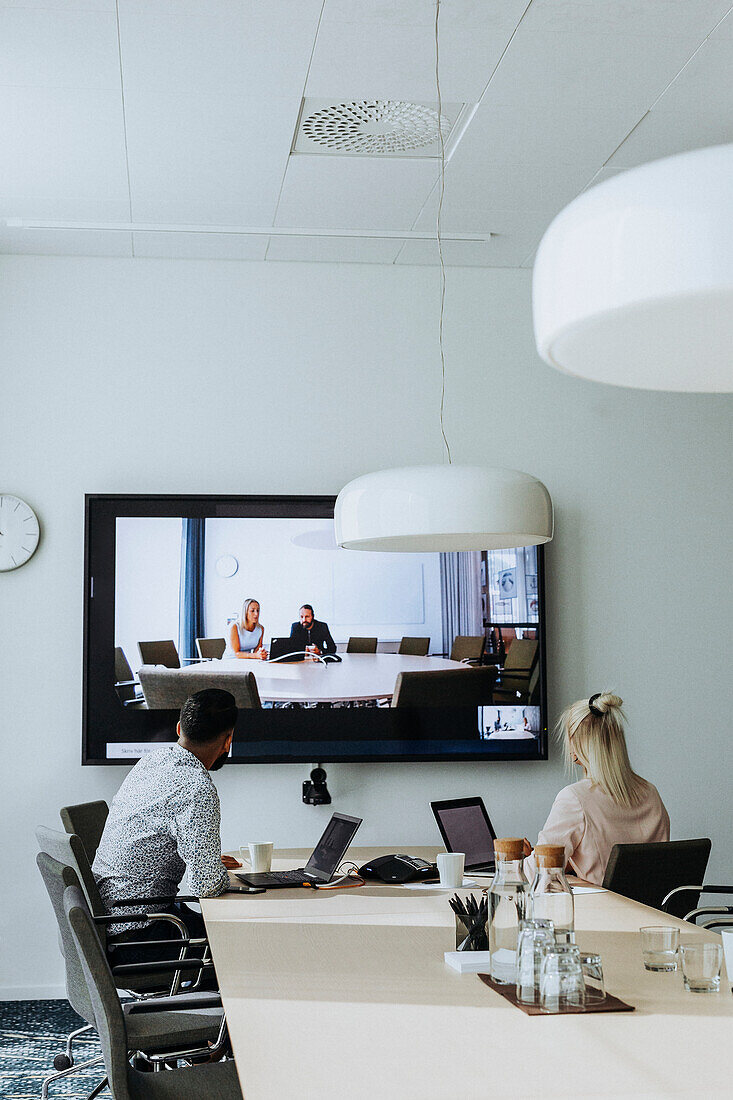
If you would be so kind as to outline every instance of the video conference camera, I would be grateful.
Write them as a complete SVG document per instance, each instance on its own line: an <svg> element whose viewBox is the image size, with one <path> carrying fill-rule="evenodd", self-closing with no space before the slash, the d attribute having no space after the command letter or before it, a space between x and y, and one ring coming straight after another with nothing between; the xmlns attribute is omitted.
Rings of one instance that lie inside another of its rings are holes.
<svg viewBox="0 0 733 1100"><path fill-rule="evenodd" d="M319 765L314 768L310 773L310 779L303 782L302 787L302 799L304 803L312 805L326 805L331 803L331 797L326 784L327 774L325 770Z"/></svg>

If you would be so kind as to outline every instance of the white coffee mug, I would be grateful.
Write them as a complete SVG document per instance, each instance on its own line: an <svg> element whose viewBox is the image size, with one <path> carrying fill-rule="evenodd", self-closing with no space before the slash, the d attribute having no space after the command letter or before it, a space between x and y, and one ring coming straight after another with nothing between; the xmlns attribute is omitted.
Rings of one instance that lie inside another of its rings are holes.
<svg viewBox="0 0 733 1100"><path fill-rule="evenodd" d="M240 853L240 857L244 865L249 864L251 871L255 873L267 872L271 870L273 845L273 842L251 842L239 848Z"/></svg>
<svg viewBox="0 0 733 1100"><path fill-rule="evenodd" d="M733 928L721 929L721 933L724 951L726 972L728 984L733 992Z"/></svg>
<svg viewBox="0 0 733 1100"><path fill-rule="evenodd" d="M459 887L463 884L464 871L465 853L439 853L436 859L440 880L440 885L447 887Z"/></svg>

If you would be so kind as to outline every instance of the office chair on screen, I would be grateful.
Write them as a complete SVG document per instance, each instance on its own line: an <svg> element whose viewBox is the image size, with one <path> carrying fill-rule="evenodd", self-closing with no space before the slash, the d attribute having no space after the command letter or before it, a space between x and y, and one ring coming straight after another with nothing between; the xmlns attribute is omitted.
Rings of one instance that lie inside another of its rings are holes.
<svg viewBox="0 0 733 1100"><path fill-rule="evenodd" d="M223 656L226 649L226 642L224 638L196 638L196 646L199 658L206 660L220 660Z"/></svg>
<svg viewBox="0 0 733 1100"><path fill-rule="evenodd" d="M457 635L451 648L450 659L454 661L459 661L465 663L472 663L480 661L483 655L486 644L486 639L484 635L478 636L465 636Z"/></svg>
<svg viewBox="0 0 733 1100"><path fill-rule="evenodd" d="M258 709L262 706L255 676L252 672L233 674L222 673L213 674L175 670L142 665L138 672L145 697L148 710L180 709L188 698L196 692L208 688L219 688L232 692L237 708Z"/></svg>
<svg viewBox="0 0 733 1100"><path fill-rule="evenodd" d="M398 654L402 655L417 656L427 656L429 652L430 642L431 638L406 637L402 637L398 651Z"/></svg>
<svg viewBox="0 0 733 1100"><path fill-rule="evenodd" d="M62 807L60 811L61 820L65 830L69 834L75 834L81 839L89 864L92 865L109 813L109 808L105 800L91 802Z"/></svg>
<svg viewBox="0 0 733 1100"><path fill-rule="evenodd" d="M126 1013L120 1003L114 978L93 920L81 891L76 886L68 886L64 893L64 909L78 954L101 1044L110 1090L116 1100L199 1100L203 1097L215 1097L219 1100L243 1100L234 1062L230 1059L168 1070L158 1073L142 1072L133 1065L130 1058L137 1045L132 1023L137 1015L142 1019L150 1013L157 1014L162 1002L144 1001L135 1003ZM182 1060L195 1061L197 1056L217 1057L228 1052L226 1023L223 1017L213 1048L200 1043L196 1049L175 1049L137 1057L155 1069L165 1069L165 1062ZM193 994L198 1008L220 1007L219 994ZM178 1006L174 1000L172 1004L164 1002L166 1010L175 1015Z"/></svg>
<svg viewBox="0 0 733 1100"><path fill-rule="evenodd" d="M139 681L135 679L123 649L115 646L115 662L114 666L115 682L115 690L119 700L124 707L140 706L145 702L141 691Z"/></svg>
<svg viewBox="0 0 733 1100"><path fill-rule="evenodd" d="M377 652L378 639L375 637L371 638L363 637L350 637L347 646L346 653L360 653L373 654Z"/></svg>
<svg viewBox="0 0 733 1100"><path fill-rule="evenodd" d="M52 1082L71 1073L91 1066L102 1059L98 1057L74 1067L73 1043L81 1037L87 1042L91 1032L96 1031L96 1023L87 985L63 904L64 892L69 885L81 889L75 870L40 852L36 860L56 916L65 968L66 994L70 1005L85 1023L68 1036L64 1053L57 1054L52 1062L56 1073L43 1080L42 1097L46 1097ZM163 1011L151 1016L129 1016L127 1024L130 1047L152 1053L194 1045L202 1047L216 1040L221 1026L222 1012L214 1007L202 1012L187 994L181 994L178 1002L184 1011L177 1012ZM134 1002L123 1005L123 1013L129 1013ZM146 977L141 968L137 976ZM176 964L169 961L169 967L173 970ZM128 972L122 980L130 981Z"/></svg>
<svg viewBox="0 0 733 1100"><path fill-rule="evenodd" d="M420 672L402 672L398 674L391 703L392 708L411 707L471 707L491 705L493 687L497 673L493 665L484 667Z"/></svg>
<svg viewBox="0 0 733 1100"><path fill-rule="evenodd" d="M659 910L667 900L666 912L685 920L686 914L698 904L701 887L688 888L688 894L676 893L676 889L690 883L703 882L711 848L709 837L691 840L640 844L617 844L612 848L602 883L603 887Z"/></svg>
<svg viewBox="0 0 733 1100"><path fill-rule="evenodd" d="M142 665L162 665L168 668L177 669L181 667L179 656L173 640L161 640L157 641L139 641L137 645Z"/></svg>
<svg viewBox="0 0 733 1100"><path fill-rule="evenodd" d="M532 692L538 679L538 640L525 638L512 641L500 671L500 678L496 691L496 701L504 703L516 703L520 705L528 703Z"/></svg>

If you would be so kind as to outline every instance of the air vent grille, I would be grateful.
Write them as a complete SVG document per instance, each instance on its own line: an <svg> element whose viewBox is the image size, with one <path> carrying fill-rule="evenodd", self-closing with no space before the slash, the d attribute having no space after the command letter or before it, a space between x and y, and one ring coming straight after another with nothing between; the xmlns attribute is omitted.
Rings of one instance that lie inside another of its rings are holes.
<svg viewBox="0 0 733 1100"><path fill-rule="evenodd" d="M337 102L308 99L303 102L300 119L293 148L293 152L335 156L435 157L439 155L440 145L438 126L438 113L433 104L389 99L368 99ZM464 104L444 104L440 117L440 127L445 144L454 131Z"/></svg>

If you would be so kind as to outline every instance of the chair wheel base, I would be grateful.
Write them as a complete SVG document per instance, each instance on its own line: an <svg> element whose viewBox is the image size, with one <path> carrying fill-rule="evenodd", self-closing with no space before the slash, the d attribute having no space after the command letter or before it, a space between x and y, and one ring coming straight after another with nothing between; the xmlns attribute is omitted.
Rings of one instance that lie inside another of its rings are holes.
<svg viewBox="0 0 733 1100"><path fill-rule="evenodd" d="M73 1062L71 1058L65 1054L57 1054L53 1060L53 1064L56 1071L62 1072L71 1068L73 1064Z"/></svg>

